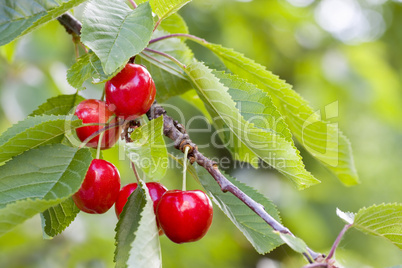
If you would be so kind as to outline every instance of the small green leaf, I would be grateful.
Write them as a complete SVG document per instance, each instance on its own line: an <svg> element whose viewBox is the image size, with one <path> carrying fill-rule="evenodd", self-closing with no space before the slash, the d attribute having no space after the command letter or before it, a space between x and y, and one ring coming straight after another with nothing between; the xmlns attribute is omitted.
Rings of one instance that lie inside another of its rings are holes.
<svg viewBox="0 0 402 268"><path fill-rule="evenodd" d="M41 115L43 116L28 117L24 120L14 125L4 132L0 137L0 163L9 160L9 159L26 151L46 144L60 143L64 137L65 133L78 126L81 125L81 121L76 118L70 121L66 116L46 115Z"/></svg>
<svg viewBox="0 0 402 268"><path fill-rule="evenodd" d="M178 14L176 13L166 18L160 23L159 28L171 34L178 33L183 33L188 34L189 32L188 27L186 23L182 17Z"/></svg>
<svg viewBox="0 0 402 268"><path fill-rule="evenodd" d="M272 132L267 132L262 129L255 127L253 123L247 122L238 111L234 102L228 92L228 88L221 84L219 80L213 75L211 70L201 63L194 62L186 67L186 72L191 79L200 97L213 114L214 121L221 120L220 124L225 124L230 131L228 134L231 135L231 141L234 143L231 148L235 148L235 152L239 154L239 158L243 160L247 157L252 160L257 156L272 166L287 177L295 184L298 189L303 189L320 182L306 170L299 154L291 142Z"/></svg>
<svg viewBox="0 0 402 268"><path fill-rule="evenodd" d="M139 168L152 180L161 180L166 173L167 169L168 158L166 146L163 137L163 118L162 116L152 120L147 124L135 129L131 136L133 142L127 143L125 146L127 155L136 165Z"/></svg>
<svg viewBox="0 0 402 268"><path fill-rule="evenodd" d="M123 1L113 0L93 0L87 4L84 14L82 33L81 38L82 42L94 51L101 61L104 70L106 74L110 74L114 72L123 65L133 56L142 51L147 45L151 38L153 27L152 11L148 2L142 4L133 10Z"/></svg>
<svg viewBox="0 0 402 268"><path fill-rule="evenodd" d="M212 200L217 205L245 236L255 248L258 253L263 254L271 251L282 244L283 244L282 240L274 233L272 228L260 217L254 212L243 202L229 192L223 193L218 184L206 170L196 164L196 168L201 184L212 198ZM227 175L223 174L226 178L252 199L264 206L266 211L274 218L278 221L281 221L277 210L275 206L272 202L252 188L234 179Z"/></svg>
<svg viewBox="0 0 402 268"><path fill-rule="evenodd" d="M74 194L79 188L84 178L88 168L92 160L89 150L85 148L81 149L69 147L61 144L50 145L42 146L36 149L30 150L14 158L2 166L0 166L0 197L0 236L32 216L58 204Z"/></svg>
<svg viewBox="0 0 402 268"><path fill-rule="evenodd" d="M159 231L157 225L153 207L153 202L150 197L148 191L144 182L140 181L139 185L129 198L120 216L120 219L116 227L116 247L114 259L116 263L116 268L134 267L143 268L141 267L157 268L161 267L161 253L159 241Z"/></svg>
<svg viewBox="0 0 402 268"><path fill-rule="evenodd" d="M69 198L64 201L48 209L41 213L42 225L43 233L46 238L55 236L63 231L69 226L71 222L75 219L76 215L81 211L75 204L72 198Z"/></svg>
<svg viewBox="0 0 402 268"><path fill-rule="evenodd" d="M1 46L10 42L19 36L26 34L37 28L39 26L61 15L72 8L86 1L87 0L60 0L56 1L44 0L26 0L22 1L8 0L4 0L0 5L0 46Z"/></svg>
<svg viewBox="0 0 402 268"><path fill-rule="evenodd" d="M29 116L42 115L64 115L73 114L74 112L72 109L82 101L85 99L77 94L73 94L71 95L61 95L54 97L50 98L44 103L39 106L36 110L32 112Z"/></svg>
<svg viewBox="0 0 402 268"><path fill-rule="evenodd" d="M186 4L192 0L150 0L150 3L154 12L157 14L161 21L162 20L163 20L176 12L182 7Z"/></svg>
<svg viewBox="0 0 402 268"><path fill-rule="evenodd" d="M388 240L402 250L402 204L398 204L387 204L375 205L367 208L363 208L358 211L355 216L353 226L362 232L381 237L388 239Z"/></svg>
<svg viewBox="0 0 402 268"><path fill-rule="evenodd" d="M89 51L91 52L85 54L78 58L76 63L73 64L67 72L67 80L71 86L77 89L81 90L85 89L82 84L88 79L92 79L92 83L102 83L108 80L112 77L118 72L119 72L122 67L117 69L116 71L109 75L105 74L100 60L93 51Z"/></svg>
<svg viewBox="0 0 402 268"><path fill-rule="evenodd" d="M280 237L283 241L285 243L291 248L295 251L299 253L306 253L307 251L307 246L305 242L299 238L286 234L279 232L275 231L274 233L280 236Z"/></svg>
<svg viewBox="0 0 402 268"><path fill-rule="evenodd" d="M170 60L157 54L152 54L149 52L140 53L136 58L136 62L145 66L151 74L157 88L156 95L157 102L164 102L169 98L175 96L180 95L192 88L184 72L174 63ZM178 38L171 38L151 44L149 48L171 55L185 65L189 65L194 57L192 52L183 41ZM152 38L156 38L170 33L163 31L156 31Z"/></svg>
<svg viewBox="0 0 402 268"><path fill-rule="evenodd" d="M358 176L355 168L350 141L341 133L336 124L327 123L322 117L320 111L315 112L313 108L288 84L252 60L247 58L243 55L230 49L214 44L201 41L196 39L191 39L208 48L216 54L223 62L230 71L249 82L254 84L259 88L269 94L285 119L290 129L299 142L319 161L331 171L346 185L353 185L358 183ZM325 107L327 117L337 117L337 102Z"/></svg>

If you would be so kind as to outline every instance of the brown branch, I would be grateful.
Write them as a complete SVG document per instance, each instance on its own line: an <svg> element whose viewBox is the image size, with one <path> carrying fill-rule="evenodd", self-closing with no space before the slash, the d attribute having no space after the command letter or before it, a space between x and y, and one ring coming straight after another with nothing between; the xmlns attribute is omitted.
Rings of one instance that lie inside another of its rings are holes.
<svg viewBox="0 0 402 268"><path fill-rule="evenodd" d="M219 170L217 163L204 156L201 152L198 151L197 145L192 142L184 127L165 113L164 108L155 102L147 113L148 118L151 120L159 117L163 115L164 121L164 130L163 128L164 135L173 140L175 148L183 152L188 145L190 148L188 155L188 157L191 163L195 162L206 169L217 182L223 192L229 192L238 198L248 206L253 211L272 227L273 229L282 233L294 236L289 230L277 221L265 210L264 206L255 201L243 192L226 178ZM324 255L315 252L308 248L308 253L303 254L310 263L314 262L310 259L310 255L314 260Z"/></svg>
<svg viewBox="0 0 402 268"><path fill-rule="evenodd" d="M76 19L71 15L68 13L66 13L57 18L57 19L65 28L66 30L69 34L79 36L81 33L82 24Z"/></svg>

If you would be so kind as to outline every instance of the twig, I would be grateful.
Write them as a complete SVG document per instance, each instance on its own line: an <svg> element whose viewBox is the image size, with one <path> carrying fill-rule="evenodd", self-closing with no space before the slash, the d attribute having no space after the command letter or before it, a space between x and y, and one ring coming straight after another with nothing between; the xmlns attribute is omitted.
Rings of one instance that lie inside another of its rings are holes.
<svg viewBox="0 0 402 268"><path fill-rule="evenodd" d="M82 24L76 19L71 15L69 13L65 13L56 19L64 26L66 30L69 34L73 34L79 36L81 33Z"/></svg>
<svg viewBox="0 0 402 268"><path fill-rule="evenodd" d="M163 52L158 51L153 49L147 48L146 48L143 50L150 52L158 54L167 58L171 60L181 67L183 69L187 68L186 67L185 65L178 60L172 56Z"/></svg>
<svg viewBox="0 0 402 268"><path fill-rule="evenodd" d="M166 114L164 108L155 102L147 113L148 118L151 120L159 117L163 115L164 121L164 125L163 129L164 135L173 140L175 148L183 152L184 154L186 146L191 148L188 153L188 157L191 163L195 162L206 169L217 182L223 192L230 192L243 202L275 230L287 234L294 236L289 230L277 221L270 215L266 211L263 205L258 203L248 196L223 176L218 167L217 163L204 156L201 152L198 151L197 145L193 143L183 126ZM308 255L315 259L323 255L315 252L308 248L308 253L303 254L310 263L314 263Z"/></svg>
<svg viewBox="0 0 402 268"><path fill-rule="evenodd" d="M137 9L137 5L134 0L129 0L129 1L135 10L136 7Z"/></svg>
<svg viewBox="0 0 402 268"><path fill-rule="evenodd" d="M149 41L149 44L151 44L165 39L179 37L184 37L188 39L194 40L195 41L205 43L209 43L206 40L196 36L188 34L178 33L177 34L173 34L162 36L158 38L153 39Z"/></svg>
<svg viewBox="0 0 402 268"><path fill-rule="evenodd" d="M182 74L179 71L170 65L162 61L161 61L145 52L142 52L140 53L149 59L158 63L161 65L162 65L176 72Z"/></svg>
<svg viewBox="0 0 402 268"><path fill-rule="evenodd" d="M334 242L334 243L327 257L326 258L327 261L331 259L334 255L337 248L342 238L346 232L352 225L353 224L346 224L339 234Z"/></svg>

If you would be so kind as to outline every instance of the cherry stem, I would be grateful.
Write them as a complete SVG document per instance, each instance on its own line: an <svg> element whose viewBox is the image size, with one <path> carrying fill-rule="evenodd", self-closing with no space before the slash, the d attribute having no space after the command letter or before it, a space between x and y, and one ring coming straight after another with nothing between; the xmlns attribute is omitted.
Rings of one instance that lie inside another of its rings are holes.
<svg viewBox="0 0 402 268"><path fill-rule="evenodd" d="M334 255L337 248L342 238L346 232L352 225L353 224L346 224L341 231L334 242L334 243L327 257L326 258L327 261L331 259Z"/></svg>
<svg viewBox="0 0 402 268"><path fill-rule="evenodd" d="M75 41L74 45L75 51L75 55L76 59L79 58L79 50L78 45Z"/></svg>
<svg viewBox="0 0 402 268"><path fill-rule="evenodd" d="M172 34L163 36L150 40L149 43L150 44L166 39L171 38L180 37L184 37L188 39L192 40L196 42L208 43L206 40L199 37L193 35L180 33L175 33L177 34Z"/></svg>
<svg viewBox="0 0 402 268"><path fill-rule="evenodd" d="M131 162L132 168L134 172L134 174L136 178L138 184L138 186L140 182L140 178L135 165L134 162Z"/></svg>
<svg viewBox="0 0 402 268"><path fill-rule="evenodd" d="M186 191L186 179L187 167L188 157L188 153L191 147L189 146L185 146L185 148L183 160L183 178L182 187L182 191Z"/></svg>
<svg viewBox="0 0 402 268"><path fill-rule="evenodd" d="M105 132L101 132L99 136L97 148L96 159L99 159L100 158L100 154L102 142L103 137Z"/></svg>
<svg viewBox="0 0 402 268"><path fill-rule="evenodd" d="M178 65L183 69L187 68L186 67L185 65L178 60L172 56L163 52L162 52L148 48L143 49L145 50L156 54L158 54L169 59L174 62Z"/></svg>
<svg viewBox="0 0 402 268"><path fill-rule="evenodd" d="M84 147L88 142L103 132L113 128L120 127L124 122L122 119L121 121L111 124L107 125L101 129L95 132L84 140L80 145L79 147L80 149ZM81 126L79 127L83 127L85 126Z"/></svg>
<svg viewBox="0 0 402 268"><path fill-rule="evenodd" d="M135 10L136 7L137 9L137 5L134 0L129 0L129 1Z"/></svg>
<svg viewBox="0 0 402 268"><path fill-rule="evenodd" d="M156 23L154 27L153 32L155 31L160 24L162 20L163 19L159 19Z"/></svg>

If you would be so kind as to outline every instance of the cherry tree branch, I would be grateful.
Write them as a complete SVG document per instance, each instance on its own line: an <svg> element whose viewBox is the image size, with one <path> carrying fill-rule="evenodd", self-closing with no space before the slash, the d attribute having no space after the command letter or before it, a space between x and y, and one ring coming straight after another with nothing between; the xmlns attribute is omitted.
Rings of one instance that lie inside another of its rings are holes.
<svg viewBox="0 0 402 268"><path fill-rule="evenodd" d="M223 192L230 192L248 206L253 211L272 227L273 229L282 233L294 236L289 230L276 220L265 210L264 206L255 201L243 192L226 178L220 171L216 162L211 160L198 151L197 145L192 142L184 127L179 123L169 116L167 114L163 107L155 102L147 113L147 115L150 120L155 119L163 115L164 125L163 129L164 135L173 140L175 148L185 153L186 147L189 147L188 158L192 164L195 162L207 170L220 186ZM315 252L308 248L308 253L303 254L310 263L314 263L310 256L315 260L323 255Z"/></svg>
<svg viewBox="0 0 402 268"><path fill-rule="evenodd" d="M71 15L69 13L65 13L56 19L63 25L68 33L74 35L72 34L79 36L81 33L82 26L81 22L76 19Z"/></svg>
<svg viewBox="0 0 402 268"><path fill-rule="evenodd" d="M164 108L155 102L147 113L147 115L150 120L155 119L163 115L164 121L164 125L163 129L164 135L173 140L175 148L176 148L184 153L189 147L188 158L192 164L195 162L207 170L219 185L222 191L231 193L244 203L276 231L294 236L290 231L290 230L277 221L265 210L264 206L255 201L228 180L219 170L217 163L204 156L201 152L199 152L196 144L192 142L184 127L179 123L169 116L167 114ZM65 14L58 18L59 22L65 27L70 34L75 34L79 35L81 30L81 23L72 16L68 14ZM307 252L303 254L310 264L315 262L316 260L326 258L321 253L317 253L307 247ZM152 43L168 38L177 37L185 37L190 39L206 41L195 36L184 34L175 34L154 39L149 42ZM160 52L146 48L145 50L149 52L161 54ZM100 132L106 130L105 128L98 131Z"/></svg>

